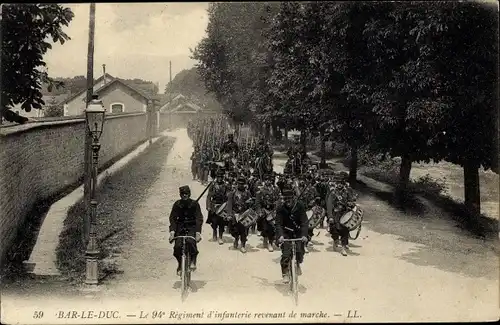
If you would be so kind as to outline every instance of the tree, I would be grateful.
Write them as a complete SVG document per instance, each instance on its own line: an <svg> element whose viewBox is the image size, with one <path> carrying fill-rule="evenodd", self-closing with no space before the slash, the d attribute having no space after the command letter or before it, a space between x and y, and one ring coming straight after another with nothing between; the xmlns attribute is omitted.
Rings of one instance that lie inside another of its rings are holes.
<svg viewBox="0 0 500 325"><path fill-rule="evenodd" d="M47 82L49 92L54 87L61 87L62 83L52 80L43 69L46 65L42 56L53 46L45 40L50 37L54 43L58 41L62 44L71 38L62 31L62 26L68 26L74 16L71 10L56 4L15 4L15 5L2 5L2 19L1 23L2 35L2 61L1 72L2 78L1 101L2 105L1 109L2 115L8 121L22 123L27 120L11 111L14 105L22 103L21 108L28 112L33 108L40 110L45 103L42 98L42 84Z"/></svg>
<svg viewBox="0 0 500 325"><path fill-rule="evenodd" d="M254 112L262 106L266 92L263 74L269 71L267 59L267 48L265 44L264 30L268 27L275 4L255 3L217 3L209 5L209 23L207 29L207 37L200 42L193 53L193 58L199 61L197 68L205 83L207 90L214 93L226 112L236 123L248 122L254 117Z"/></svg>
<svg viewBox="0 0 500 325"><path fill-rule="evenodd" d="M46 107L44 109L44 117L59 117L64 116L64 110L63 106L60 103L59 104L53 96L48 102Z"/></svg>
<svg viewBox="0 0 500 325"><path fill-rule="evenodd" d="M442 118L439 127L439 136L436 141L441 146L440 157L464 168L464 195L466 208L473 216L480 213L479 167L498 169L498 94L498 13L496 8L491 8L484 4L468 2L466 3L448 3L439 7L439 15L435 19L437 28L429 30L419 30L421 37L433 39L439 38L439 42L434 42L431 49L440 83L438 89L445 102L442 108Z"/></svg>

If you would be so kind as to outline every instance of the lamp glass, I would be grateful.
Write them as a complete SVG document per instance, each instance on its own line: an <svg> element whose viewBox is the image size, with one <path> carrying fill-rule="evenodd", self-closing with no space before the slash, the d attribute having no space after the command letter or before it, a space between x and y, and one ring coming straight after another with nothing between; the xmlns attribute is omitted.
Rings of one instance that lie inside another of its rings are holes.
<svg viewBox="0 0 500 325"><path fill-rule="evenodd" d="M99 139L102 133L104 121L105 111L103 104L102 106L102 101L98 100L92 100L89 104L85 112L86 116L88 130L94 138Z"/></svg>

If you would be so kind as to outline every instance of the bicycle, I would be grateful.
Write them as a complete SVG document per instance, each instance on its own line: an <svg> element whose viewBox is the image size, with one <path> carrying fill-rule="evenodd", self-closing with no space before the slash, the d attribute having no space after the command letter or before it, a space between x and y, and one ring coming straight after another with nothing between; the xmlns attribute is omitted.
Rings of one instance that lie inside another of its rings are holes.
<svg viewBox="0 0 500 325"><path fill-rule="evenodd" d="M302 241L301 237L296 239L284 239L283 242L291 242L292 244L292 255L290 261L288 270L290 277L290 290L293 296L294 302L297 307L298 303L298 275L297 273L298 265L296 257L296 242L298 242Z"/></svg>
<svg viewBox="0 0 500 325"><path fill-rule="evenodd" d="M181 298L183 302L187 296L188 290L190 286L191 277L190 260L190 256L186 252L186 239L188 238L193 239L196 243L196 238L191 236L177 236L172 239L171 243L177 241L175 240L182 237L182 246L181 269Z"/></svg>

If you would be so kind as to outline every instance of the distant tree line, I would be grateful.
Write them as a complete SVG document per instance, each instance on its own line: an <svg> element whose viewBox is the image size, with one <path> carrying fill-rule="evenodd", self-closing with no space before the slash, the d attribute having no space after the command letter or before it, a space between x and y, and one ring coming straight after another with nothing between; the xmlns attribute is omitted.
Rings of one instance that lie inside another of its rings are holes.
<svg viewBox="0 0 500 325"><path fill-rule="evenodd" d="M271 127L281 127L301 130L304 144L306 134L317 133L325 141L328 135L348 145L351 157L350 178L356 180L358 149L364 148L374 152L401 158L398 193L404 196L409 180L412 163L446 160L464 168L465 204L472 213L480 212L479 168L498 170L498 114L497 110L498 18L495 8L476 2L290 2L258 3L210 3L207 34L193 52L193 58L199 61L197 68L208 90L212 92L228 114L237 122L252 122L266 126L263 132L268 135Z"/></svg>
<svg viewBox="0 0 500 325"><path fill-rule="evenodd" d="M199 73L197 68L193 66L193 68L180 71L172 80L172 82L167 84L165 88L165 95L172 95L181 94L194 103L203 107L214 110L222 110L220 103L216 99L213 93L208 92L204 82Z"/></svg>
<svg viewBox="0 0 500 325"><path fill-rule="evenodd" d="M1 6L1 29L0 38L2 51L0 64L2 80L0 110L0 122L4 120L17 123L25 123L28 119L11 110L16 105L21 104L21 110L29 112L33 109L39 109L50 106L50 115L59 114L60 110L54 103L46 104L42 96L72 95L86 88L86 76L76 76L72 78L57 78L49 77L43 57L46 52L52 48L51 42L63 44L71 38L61 30L64 26L68 26L74 17L73 12L69 8L56 4L6 4ZM121 79L147 95L155 95L159 92L157 85L152 82L139 79Z"/></svg>

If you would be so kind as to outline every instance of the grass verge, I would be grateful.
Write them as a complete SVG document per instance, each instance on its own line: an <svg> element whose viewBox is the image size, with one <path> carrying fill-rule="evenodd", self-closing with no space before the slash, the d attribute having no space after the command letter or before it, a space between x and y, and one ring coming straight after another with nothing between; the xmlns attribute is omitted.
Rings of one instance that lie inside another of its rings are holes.
<svg viewBox="0 0 500 325"><path fill-rule="evenodd" d="M415 204L419 196L423 197L431 202L448 214L464 229L466 229L475 235L480 237L494 239L498 238L498 220L489 217L483 214L477 215L472 215L466 210L465 205L449 195L446 177L436 178L427 174L415 180L410 180L408 187L408 204ZM383 161L374 165L361 167L359 172L364 175L373 179L390 185L396 187L398 183L399 173L399 166L397 162L393 161Z"/></svg>
<svg viewBox="0 0 500 325"><path fill-rule="evenodd" d="M97 195L98 206L97 211L97 236L100 247L101 257L99 262L101 280L114 276L120 272L113 258L120 253L122 244L132 236L131 230L132 212L145 197L149 188L155 181L162 170L166 157L171 149L175 139L170 137L164 137L155 142L146 152L133 160L123 169L105 179ZM78 282L83 281L85 270L85 246L83 242L83 220L84 206L83 201L79 201L69 209L59 241L57 249L57 261L60 272L71 281Z"/></svg>
<svg viewBox="0 0 500 325"><path fill-rule="evenodd" d="M24 270L23 261L28 260L36 243L39 231L48 211L53 204L68 195L80 186L83 182L83 175L75 182L67 186L58 192L46 198L35 203L31 210L27 214L21 225L19 227L15 238L2 263L2 267L1 271L2 281L9 281L26 275ZM101 166L98 170L100 172L108 168L131 152L138 148L145 141L140 141L121 154L115 157Z"/></svg>

